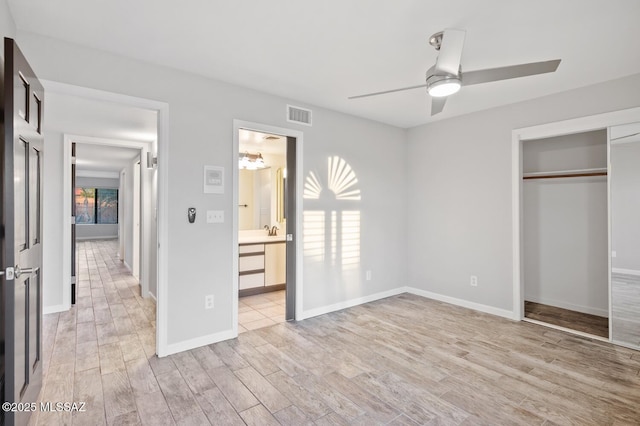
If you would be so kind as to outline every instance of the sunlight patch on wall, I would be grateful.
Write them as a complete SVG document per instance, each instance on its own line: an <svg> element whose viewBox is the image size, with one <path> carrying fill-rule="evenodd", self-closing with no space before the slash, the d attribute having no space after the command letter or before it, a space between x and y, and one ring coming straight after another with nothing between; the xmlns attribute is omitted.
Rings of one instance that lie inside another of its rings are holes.
<svg viewBox="0 0 640 426"><path fill-rule="evenodd" d="M355 173L345 160L337 156L327 158L327 175L310 171L305 180L304 198L312 201L306 205L313 208L303 212L303 249L306 260L319 263L324 263L328 266L342 270L357 269L360 263L360 227L361 215L359 210L355 209L361 199L361 192L357 187L358 181Z"/></svg>
<svg viewBox="0 0 640 426"><path fill-rule="evenodd" d="M328 171L329 183L328 187L335 195L337 200L360 200L360 190L356 188L352 188L359 182L356 177L349 164L340 157L335 156L328 159Z"/></svg>
<svg viewBox="0 0 640 426"><path fill-rule="evenodd" d="M303 211L303 246L304 256L310 260L317 262L324 262L324 230L325 214L321 211Z"/></svg>

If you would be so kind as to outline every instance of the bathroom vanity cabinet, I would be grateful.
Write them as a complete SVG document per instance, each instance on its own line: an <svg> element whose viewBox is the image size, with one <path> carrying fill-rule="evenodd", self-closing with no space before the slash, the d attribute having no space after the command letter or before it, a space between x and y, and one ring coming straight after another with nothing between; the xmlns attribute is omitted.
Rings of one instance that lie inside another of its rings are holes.
<svg viewBox="0 0 640 426"><path fill-rule="evenodd" d="M239 244L239 295L244 296L285 289L286 279L286 243L283 241L270 241L255 243Z"/></svg>

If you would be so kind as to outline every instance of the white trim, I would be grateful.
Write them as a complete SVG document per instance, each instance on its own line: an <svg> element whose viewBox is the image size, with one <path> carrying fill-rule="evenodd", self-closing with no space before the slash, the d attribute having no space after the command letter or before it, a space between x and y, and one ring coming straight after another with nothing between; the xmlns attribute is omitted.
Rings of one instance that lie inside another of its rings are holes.
<svg viewBox="0 0 640 426"><path fill-rule="evenodd" d="M296 307L295 320L303 320L303 280L302 223L303 201L303 132L296 130L236 119L233 120L232 174L232 260L232 280L233 284L232 315L232 328L233 334L230 338L238 337L238 291L239 287L238 278L238 212L239 136L239 129L245 129L265 133L274 134L296 138L296 228L293 233L296 240Z"/></svg>
<svg viewBox="0 0 640 426"><path fill-rule="evenodd" d="M63 199L68 201L63 202L63 217L71 217L71 177L71 147L73 142L84 144L123 147L139 149L143 155L150 150L150 143L142 141L105 138L71 134L64 133L64 137L63 178L64 185L63 190ZM63 248L63 259L66 265L70 264L71 260L70 245L66 242L71 240L71 226L65 224L63 231L63 241L65 241ZM148 297L148 275L143 272L136 278L141 286L141 293L142 297ZM64 300L70 299L70 288L67 296L64 296L64 291L67 285L64 283L63 294ZM118 177L120 180L120 192L123 183L120 172ZM133 270L129 265L125 263L129 271L133 274ZM123 222L121 219L118 224L119 228ZM69 281L70 277L65 277Z"/></svg>
<svg viewBox="0 0 640 426"><path fill-rule="evenodd" d="M587 306L578 305L567 302L543 298L526 296L526 300L532 302L556 307L578 312L594 315L606 318L608 318L609 312L609 308L605 309Z"/></svg>
<svg viewBox="0 0 640 426"><path fill-rule="evenodd" d="M612 173L611 168L611 127L607 127L607 145L606 149L607 153L607 228L607 250L608 256L607 260L608 266L607 270L611 272L607 274L608 298L608 318L612 318L613 312L612 291L612 259L611 255L612 251L612 234L611 193L611 181L610 177ZM613 341L613 330L612 321L609 321L608 334L609 341Z"/></svg>
<svg viewBox="0 0 640 426"><path fill-rule="evenodd" d="M168 243L168 166L169 144L169 107L168 103L78 86L40 79L46 91L78 96L84 98L118 103L141 108L154 110L158 111L157 156L158 160L157 177L157 189L158 193L157 206L157 232L158 236L157 263L157 284L158 288L156 296L159 300L156 310L156 353L160 356L167 356L168 310L168 255L167 251ZM70 277L62 276L64 300L69 301L68 310L70 307ZM70 161L70 147L65 143L63 148L65 161ZM70 187L70 176L63 176L65 190ZM70 206L65 203L65 217L70 217ZM70 224L65 219L64 227L70 237ZM70 252L66 258L63 251L63 259L66 265L70 264Z"/></svg>
<svg viewBox="0 0 640 426"><path fill-rule="evenodd" d="M187 340L172 344L168 344L165 349L163 356L166 356L204 346L237 337L237 331L232 330L228 330Z"/></svg>
<svg viewBox="0 0 640 426"><path fill-rule="evenodd" d="M68 311L69 307L63 304L59 304L61 305L56 305L45 307L43 309L43 315Z"/></svg>
<svg viewBox="0 0 640 426"><path fill-rule="evenodd" d="M469 301L435 293L411 287L405 287L403 291L413 294L435 300L462 307L502 317L509 319L513 319L513 312L507 310Z"/></svg>
<svg viewBox="0 0 640 426"><path fill-rule="evenodd" d="M607 128L612 126L631 123L640 121L640 107L594 115L512 130L512 251L513 273L513 319L520 320L524 319L523 306L523 290L524 280L522 274L522 257L521 245L522 241L521 232L522 199L521 195L522 189L522 141L527 140L545 138L590 131Z"/></svg>
<svg viewBox="0 0 640 426"><path fill-rule="evenodd" d="M523 321L545 327L584 337L604 342L608 342L611 341L607 338L602 337L572 329L541 321L529 318L523 318Z"/></svg>
<svg viewBox="0 0 640 426"><path fill-rule="evenodd" d="M381 292L370 295L348 300L325 306L304 311L301 314L301 319L306 319L345 309L371 302L407 292L407 287L399 287L394 289Z"/></svg>
<svg viewBox="0 0 640 426"><path fill-rule="evenodd" d="M81 177L102 178L115 179L119 179L121 173L117 172L103 171L81 170L76 170L76 177Z"/></svg>
<svg viewBox="0 0 640 426"><path fill-rule="evenodd" d="M127 269L130 272L128 273L132 273L132 269L130 265L124 260L122 260L122 261L124 265Z"/></svg>
<svg viewBox="0 0 640 426"><path fill-rule="evenodd" d="M612 272L615 273L625 274L629 275L640 276L640 270L629 269L621 268L612 268Z"/></svg>
<svg viewBox="0 0 640 426"><path fill-rule="evenodd" d="M157 304L157 299L155 295L151 292L147 293L149 294L149 298L150 296Z"/></svg>

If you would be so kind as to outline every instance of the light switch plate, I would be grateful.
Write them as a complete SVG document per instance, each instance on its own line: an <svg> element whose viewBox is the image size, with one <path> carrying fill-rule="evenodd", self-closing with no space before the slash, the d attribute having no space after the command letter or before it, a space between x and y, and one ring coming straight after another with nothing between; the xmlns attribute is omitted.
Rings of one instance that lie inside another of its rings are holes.
<svg viewBox="0 0 640 426"><path fill-rule="evenodd" d="M209 223L224 223L224 211L218 210L208 210L206 213L206 222Z"/></svg>

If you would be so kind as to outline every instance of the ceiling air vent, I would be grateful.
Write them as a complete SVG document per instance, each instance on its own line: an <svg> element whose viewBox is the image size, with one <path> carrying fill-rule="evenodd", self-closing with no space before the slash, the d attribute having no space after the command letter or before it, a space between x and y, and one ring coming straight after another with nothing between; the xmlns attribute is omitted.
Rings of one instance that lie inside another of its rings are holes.
<svg viewBox="0 0 640 426"><path fill-rule="evenodd" d="M312 111L308 109L298 107L290 105L287 105L287 121L290 122L311 126L312 124Z"/></svg>

